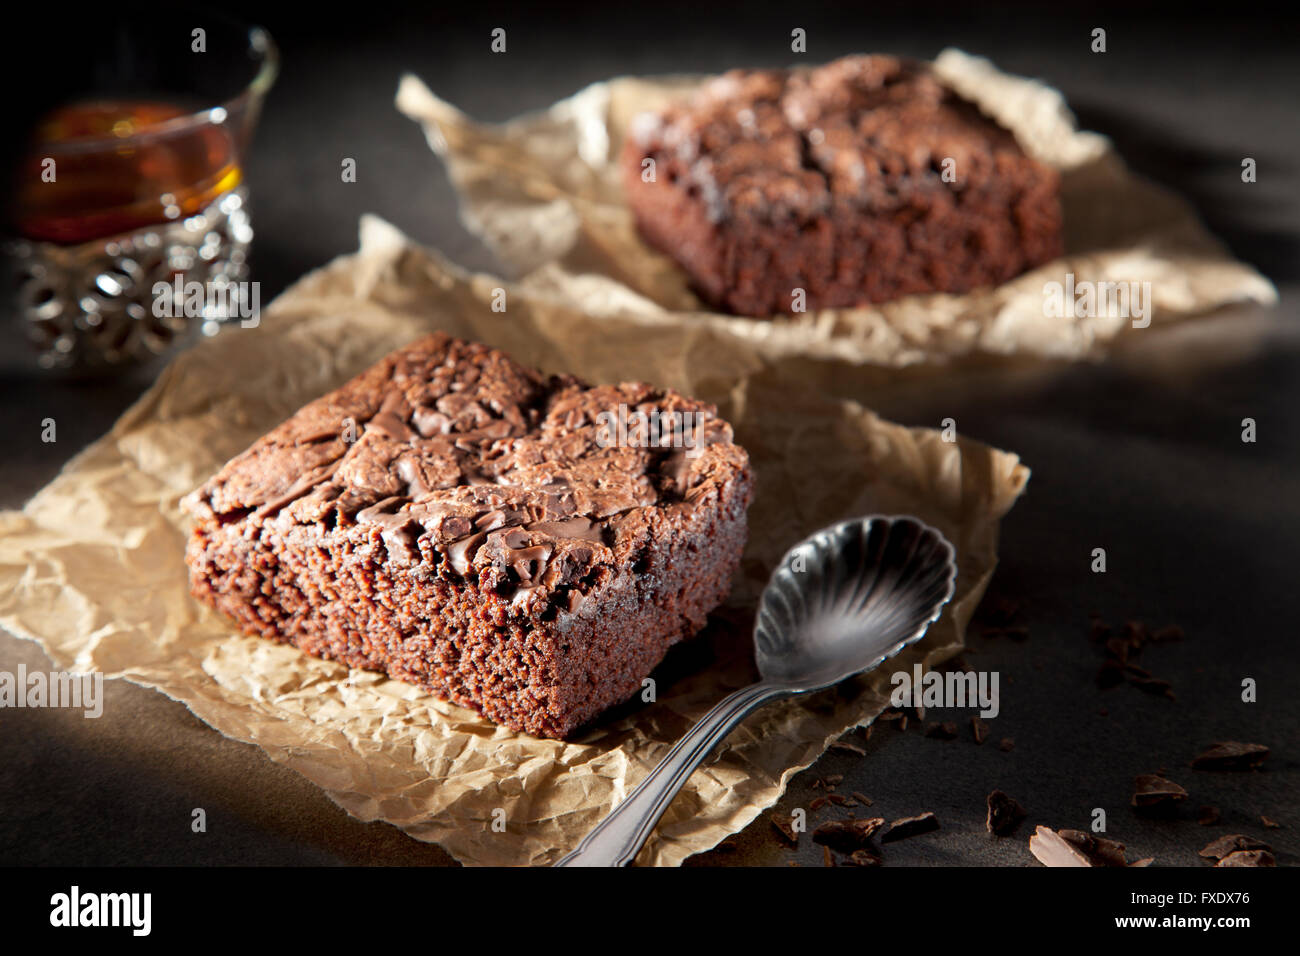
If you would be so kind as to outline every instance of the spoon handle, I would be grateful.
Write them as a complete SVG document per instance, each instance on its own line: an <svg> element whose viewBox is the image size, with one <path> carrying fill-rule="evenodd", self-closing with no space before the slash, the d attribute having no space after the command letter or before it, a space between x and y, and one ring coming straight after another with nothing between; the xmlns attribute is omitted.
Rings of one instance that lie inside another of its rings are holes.
<svg viewBox="0 0 1300 956"><path fill-rule="evenodd" d="M759 682L737 691L722 700L682 737L655 769L600 823L587 835L575 850L557 862L555 866L625 866L631 862L672 800L697 766L740 720L754 709L789 692L778 686L764 682Z"/></svg>

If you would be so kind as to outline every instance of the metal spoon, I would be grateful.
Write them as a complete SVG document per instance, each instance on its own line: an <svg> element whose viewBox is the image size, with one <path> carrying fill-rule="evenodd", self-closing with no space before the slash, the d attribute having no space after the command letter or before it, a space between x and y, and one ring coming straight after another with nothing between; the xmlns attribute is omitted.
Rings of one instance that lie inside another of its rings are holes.
<svg viewBox="0 0 1300 956"><path fill-rule="evenodd" d="M953 595L956 572L954 549L938 531L911 517L872 516L843 522L818 532L787 551L761 596L755 629L755 655L761 680L724 698L682 738L656 768L556 866L620 866L629 864L690 774L737 723L751 711L775 699L822 689L875 667L921 637Z"/></svg>

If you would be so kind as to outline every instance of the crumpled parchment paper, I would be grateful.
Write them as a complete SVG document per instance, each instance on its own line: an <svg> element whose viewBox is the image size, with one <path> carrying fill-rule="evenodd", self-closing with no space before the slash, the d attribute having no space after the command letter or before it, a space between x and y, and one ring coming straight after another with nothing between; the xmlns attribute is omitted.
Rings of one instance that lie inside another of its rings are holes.
<svg viewBox="0 0 1300 956"><path fill-rule="evenodd" d="M945 443L937 431L893 426L864 409L784 380L749 347L711 325L687 329L592 315L486 275L469 275L373 217L363 218L361 249L303 278L265 309L257 329L233 329L180 355L135 406L20 511L0 514L0 625L41 643L58 668L99 671L163 691L227 736L256 744L321 787L360 820L384 820L473 864L544 864L566 852L627 793L715 701L753 679L748 617L772 567L794 541L839 518L872 512L916 514L948 535L960 555L956 598L922 642L896 661L898 668L937 663L959 651L963 630L994 569L999 521L1024 488L1029 472L1014 455L963 439ZM593 381L649 380L715 401L751 455L758 477L749 544L731 599L702 636L677 648L657 673L658 701L626 707L581 739L566 743L514 734L400 682L313 658L290 647L244 635L189 596L183 549L188 528L177 502L224 462L307 401L337 386L392 349L436 328L483 341L550 371L571 371ZM888 702L888 668L832 690L767 706L739 727L687 784L638 858L642 864L676 864L738 830L777 800L790 776L815 760L834 737L873 718ZM506 294L506 312L490 308L499 288ZM492 828L496 810L504 811L505 832Z"/></svg>
<svg viewBox="0 0 1300 956"><path fill-rule="evenodd" d="M1129 172L1105 136L1078 130L1061 94L1039 81L1006 75L985 60L949 48L933 64L947 83L1013 132L1027 153L1061 170L1066 255L994 288L963 295L916 295L868 308L825 310L764 320L711 313L688 288L685 275L673 262L640 241L622 195L616 162L632 117L690 93L700 82L697 77L621 78L595 84L547 109L500 125L479 124L433 94L414 76L403 77L395 102L400 110L423 126L431 147L444 159L461 199L462 217L533 294L580 306L592 314L621 316L647 324L704 327L773 361L796 356L894 368L983 355L1020 355L1069 359L1095 355L1118 336L1144 333L1122 314L1046 316L1044 286L1073 273L1076 282L1151 282L1151 327L1239 302L1275 303L1278 294L1270 282L1249 266L1233 260L1184 199Z"/></svg>

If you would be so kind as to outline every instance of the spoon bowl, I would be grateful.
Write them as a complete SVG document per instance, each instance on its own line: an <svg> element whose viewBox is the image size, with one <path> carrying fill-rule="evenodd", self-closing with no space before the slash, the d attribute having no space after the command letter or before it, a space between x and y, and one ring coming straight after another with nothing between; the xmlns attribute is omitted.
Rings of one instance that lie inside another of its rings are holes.
<svg viewBox="0 0 1300 956"><path fill-rule="evenodd" d="M872 517L842 522L818 532L789 550L773 573L761 597L755 629L755 657L762 679L797 693L821 689L876 666L922 636L954 593L956 569L953 547L934 529L911 517Z"/></svg>
<svg viewBox="0 0 1300 956"><path fill-rule="evenodd" d="M914 518L873 516L842 522L814 534L788 551L774 572L761 597L755 627L755 654L761 680L728 696L693 726L653 771L571 852L557 866L617 866L629 864L692 771L746 714L772 700L823 688L875 667L922 637L954 593L956 570L954 549L939 532Z"/></svg>

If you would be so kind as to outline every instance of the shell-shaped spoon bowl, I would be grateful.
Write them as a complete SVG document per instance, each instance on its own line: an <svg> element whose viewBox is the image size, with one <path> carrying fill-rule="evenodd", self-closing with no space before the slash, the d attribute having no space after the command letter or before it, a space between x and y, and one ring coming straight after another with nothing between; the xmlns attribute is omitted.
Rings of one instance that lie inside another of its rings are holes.
<svg viewBox="0 0 1300 956"><path fill-rule="evenodd" d="M922 637L955 591L956 564L954 549L938 531L912 517L871 516L845 521L818 532L789 550L773 573L760 601L755 630L756 663L764 680L799 693L830 686L854 674L871 669Z"/></svg>
<svg viewBox="0 0 1300 956"><path fill-rule="evenodd" d="M825 687L872 668L922 636L954 593L956 567L953 549L938 531L913 518L872 516L843 522L818 532L789 550L775 571L760 600L755 631L755 653L762 680L723 698L683 736L651 773L557 866L615 866L628 864L692 771L747 713L772 700Z"/></svg>

